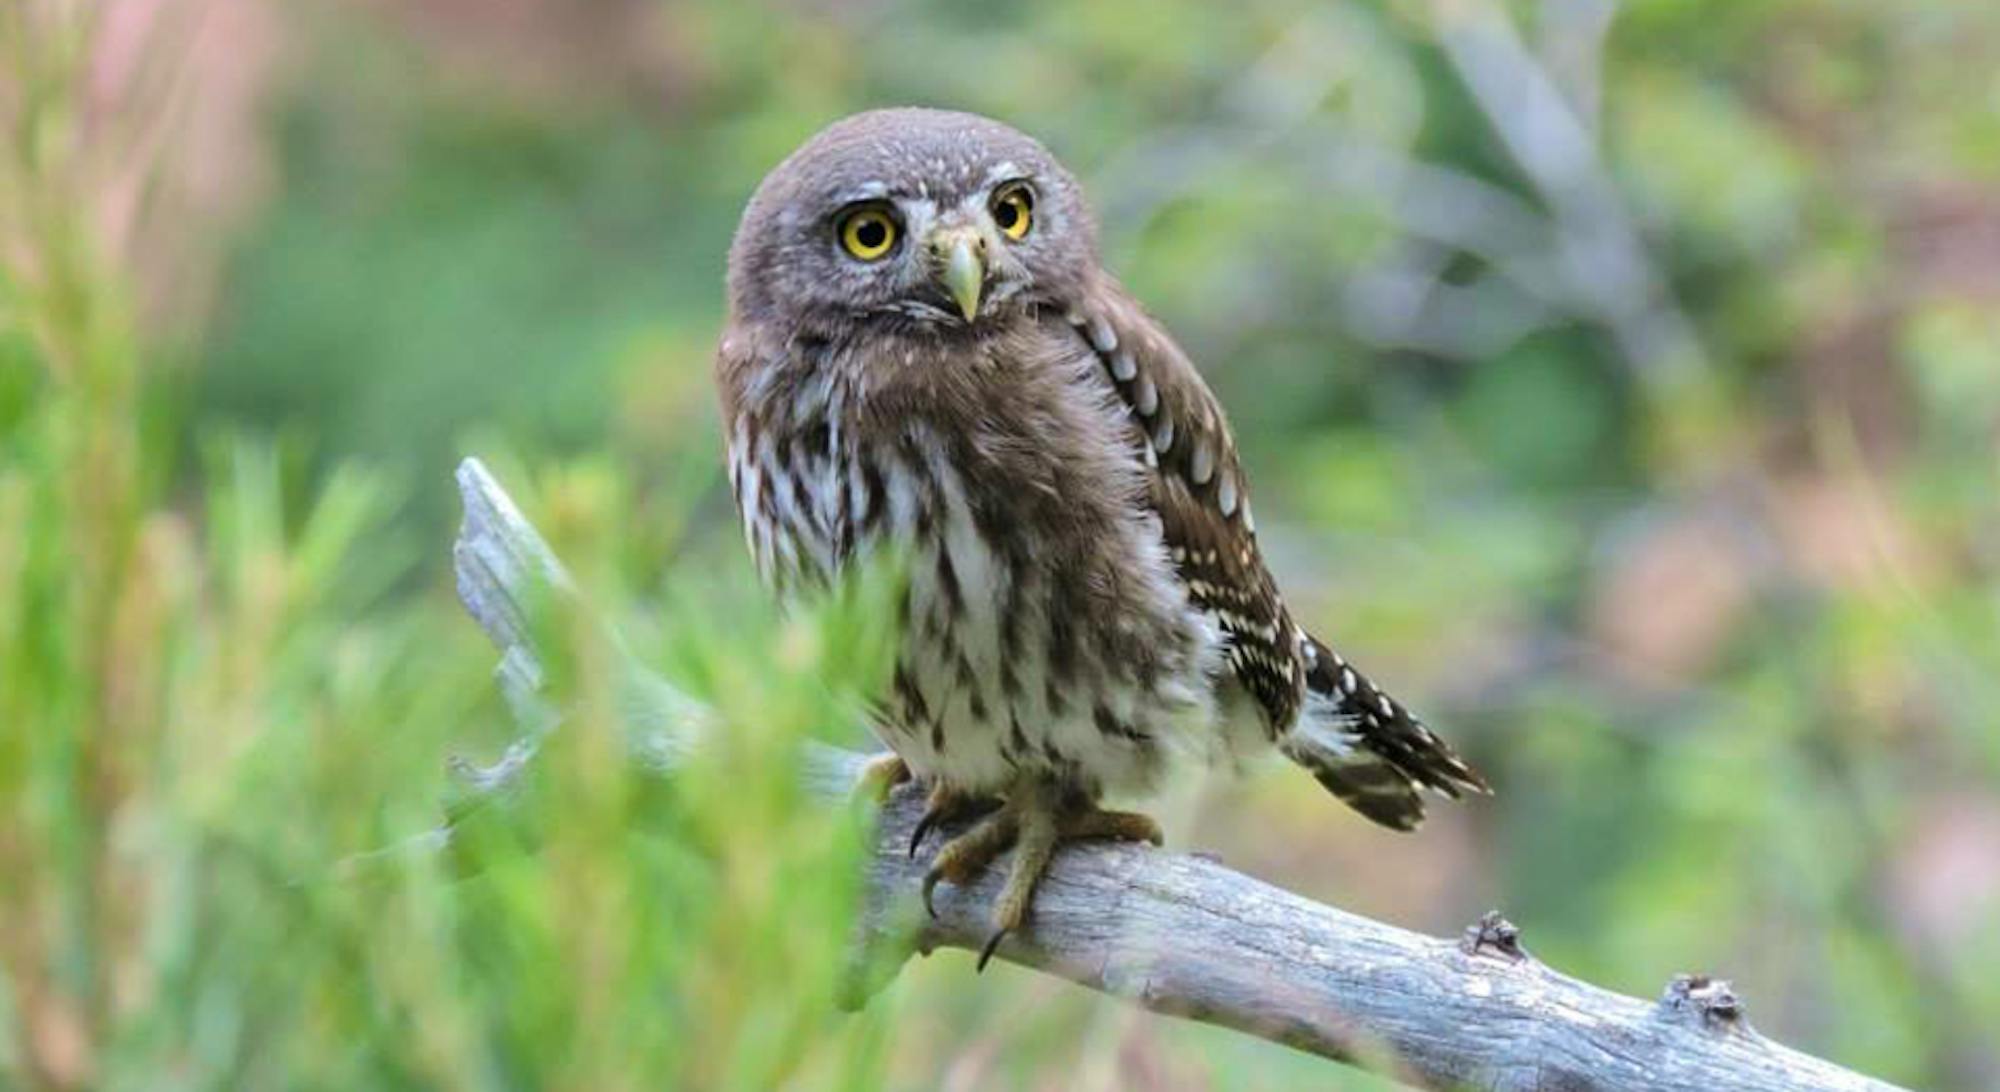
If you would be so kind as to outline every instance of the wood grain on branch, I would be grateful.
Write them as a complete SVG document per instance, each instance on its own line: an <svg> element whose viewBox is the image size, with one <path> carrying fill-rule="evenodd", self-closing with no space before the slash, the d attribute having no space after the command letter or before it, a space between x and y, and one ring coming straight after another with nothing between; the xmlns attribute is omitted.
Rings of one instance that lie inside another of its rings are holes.
<svg viewBox="0 0 2000 1092"><path fill-rule="evenodd" d="M1677 975L1657 1002L1618 995L1558 973L1526 953L1514 928L1493 913L1453 940L1423 936L1307 900L1202 858L1131 845L1092 843L1067 846L1040 884L1030 929L1006 940L997 955L1159 1012L1217 1024L1333 1059L1361 1062L1424 1088L1759 1090L1798 1089L1885 1090L1893 1087L1777 1044L1754 1031L1727 982ZM460 599L501 651L500 682L526 732L497 765L469 776L474 793L500 792L533 758L535 742L557 719L535 694L543 671L527 607L541 597L573 595L560 563L481 464L469 459L457 471L466 514L454 556ZM976 952L987 937L987 906L1001 882L996 869L971 888L941 887L933 921L912 912L925 863L906 850L923 805L908 785L891 796L881 816L868 876L870 933L906 946L913 921L917 951L949 946ZM637 760L668 775L708 721L704 709L663 680L631 663L625 697ZM866 756L816 744L809 747L805 775L814 792L834 800L850 795Z"/></svg>

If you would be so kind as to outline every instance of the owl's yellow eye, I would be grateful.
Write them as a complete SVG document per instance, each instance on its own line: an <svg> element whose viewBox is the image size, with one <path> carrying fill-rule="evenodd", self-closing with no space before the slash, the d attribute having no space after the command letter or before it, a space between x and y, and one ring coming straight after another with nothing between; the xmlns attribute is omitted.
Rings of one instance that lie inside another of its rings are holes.
<svg viewBox="0 0 2000 1092"><path fill-rule="evenodd" d="M886 255L895 244L898 232L897 224L887 212L879 208L864 208L848 215L839 225L839 237L843 247L854 258L864 261L875 261Z"/></svg>
<svg viewBox="0 0 2000 1092"><path fill-rule="evenodd" d="M993 197L990 208L995 223L1009 239L1019 240L1027 234L1032 224L1033 191L1026 183L1016 182L1002 187Z"/></svg>

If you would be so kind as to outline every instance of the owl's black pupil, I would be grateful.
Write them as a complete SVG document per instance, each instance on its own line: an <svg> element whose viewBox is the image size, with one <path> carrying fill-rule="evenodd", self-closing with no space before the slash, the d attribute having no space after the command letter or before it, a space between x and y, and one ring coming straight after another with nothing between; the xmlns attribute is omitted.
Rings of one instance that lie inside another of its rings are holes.
<svg viewBox="0 0 2000 1092"><path fill-rule="evenodd" d="M1010 229L1015 225L1019 217L1018 199L1010 198L1002 202L997 212L996 220L1002 229Z"/></svg>
<svg viewBox="0 0 2000 1092"><path fill-rule="evenodd" d="M872 249L880 246L886 242L886 228L881 222L874 220L868 220L857 226L855 234L856 239L863 248Z"/></svg>

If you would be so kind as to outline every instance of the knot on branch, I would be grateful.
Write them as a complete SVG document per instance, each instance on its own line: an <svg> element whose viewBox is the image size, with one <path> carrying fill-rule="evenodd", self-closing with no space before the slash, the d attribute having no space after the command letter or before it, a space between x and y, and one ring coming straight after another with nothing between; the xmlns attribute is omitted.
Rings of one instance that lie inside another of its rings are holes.
<svg viewBox="0 0 2000 1092"><path fill-rule="evenodd" d="M1464 931L1460 946L1462 952L1469 956L1476 957L1487 951L1496 953L1510 962L1519 962L1528 956L1520 942L1520 930L1497 910L1490 910Z"/></svg>
<svg viewBox="0 0 2000 1092"><path fill-rule="evenodd" d="M1723 1029L1745 1026L1743 1020L1744 1004L1727 980L1713 978L1707 975L1681 973L1672 978L1662 996L1660 1006L1665 1014L1712 1028Z"/></svg>

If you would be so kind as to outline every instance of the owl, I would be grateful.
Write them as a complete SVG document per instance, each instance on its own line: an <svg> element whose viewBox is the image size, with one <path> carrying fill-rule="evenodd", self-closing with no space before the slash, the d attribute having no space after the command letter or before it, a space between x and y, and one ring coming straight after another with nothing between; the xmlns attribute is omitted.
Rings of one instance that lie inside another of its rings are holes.
<svg viewBox="0 0 2000 1092"><path fill-rule="evenodd" d="M977 816L975 824L937 848L922 889L927 906L938 883L963 884L1013 850L980 966L1029 913L1035 884L1061 841L1085 837L1160 841L1150 817L1099 807L1106 794L1143 794L1177 756L1232 763L1274 748L1371 821L1412 830L1425 813L1421 789L1456 798L1487 783L1404 707L1294 620L1261 557L1245 474L1221 406L1184 353L1099 262L1094 221L1078 182L1038 141L986 117L928 109L888 109L853 115L820 131L769 173L748 203L728 256L728 317L715 360L731 483L750 551L763 580L787 597L827 585L865 556L895 550L901 559L899 655L877 706L877 729L894 755L881 771L927 784L929 805L910 852L941 822Z"/></svg>

